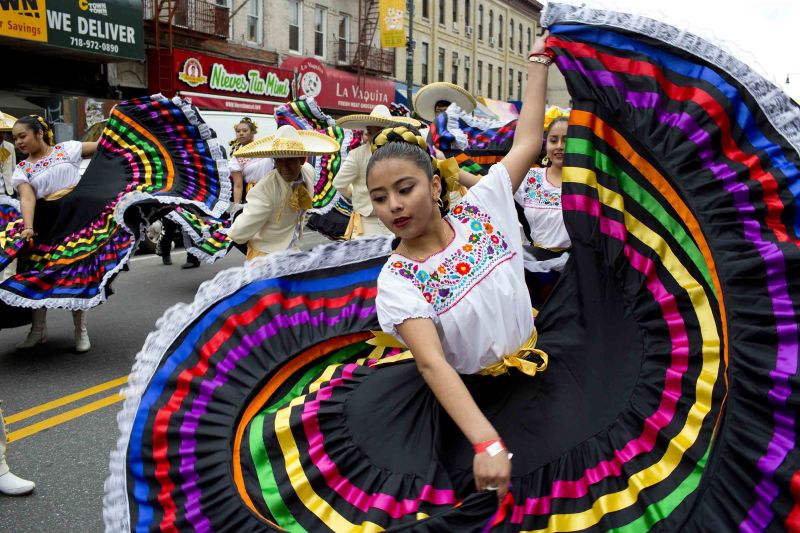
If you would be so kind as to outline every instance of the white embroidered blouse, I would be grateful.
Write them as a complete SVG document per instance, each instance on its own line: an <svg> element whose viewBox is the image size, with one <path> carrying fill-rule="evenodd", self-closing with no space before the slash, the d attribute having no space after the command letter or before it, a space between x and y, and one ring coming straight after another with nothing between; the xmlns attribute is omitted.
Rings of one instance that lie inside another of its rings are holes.
<svg viewBox="0 0 800 533"><path fill-rule="evenodd" d="M242 172L243 180L246 184L252 183L256 183L268 174L274 167L274 162L272 158L242 158L232 157L229 162L229 169L233 172Z"/></svg>
<svg viewBox="0 0 800 533"><path fill-rule="evenodd" d="M546 178L546 168L531 168L515 195L515 199L523 208L525 216L531 231L529 238L534 245L549 249L562 249L571 247L571 242L563 220L561 201L561 188L552 185Z"/></svg>
<svg viewBox="0 0 800 533"><path fill-rule="evenodd" d="M532 334L534 323L529 295L524 279L522 252L509 175L505 167L500 163L494 165L483 179L469 190L462 202L455 206L445 218L454 231L454 238L447 247L423 261L419 262L396 253L391 255L378 277L377 314L383 331L399 337L396 327L411 318L431 318L437 328L446 359L460 373L475 373L499 361L504 355L513 354Z"/></svg>
<svg viewBox="0 0 800 533"><path fill-rule="evenodd" d="M12 186L17 191L20 184L27 183L33 188L37 199L42 198L58 191L77 185L80 180L80 164L82 157L82 143L78 141L68 141L54 145L51 153L35 162L21 161L15 169L12 178Z"/></svg>

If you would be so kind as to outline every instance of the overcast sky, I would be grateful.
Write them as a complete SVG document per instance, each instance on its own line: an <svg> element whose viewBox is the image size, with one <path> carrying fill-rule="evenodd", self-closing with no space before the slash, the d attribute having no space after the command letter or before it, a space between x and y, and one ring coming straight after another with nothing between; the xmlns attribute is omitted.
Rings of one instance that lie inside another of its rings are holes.
<svg viewBox="0 0 800 533"><path fill-rule="evenodd" d="M598 2L591 0L580 1L570 0L569 3L585 4L648 15L680 27L687 27L702 37L726 41L733 45L726 48L740 59L752 64L760 73L792 96L796 101L800 102L800 0L618 0ZM784 84L788 74L791 84Z"/></svg>

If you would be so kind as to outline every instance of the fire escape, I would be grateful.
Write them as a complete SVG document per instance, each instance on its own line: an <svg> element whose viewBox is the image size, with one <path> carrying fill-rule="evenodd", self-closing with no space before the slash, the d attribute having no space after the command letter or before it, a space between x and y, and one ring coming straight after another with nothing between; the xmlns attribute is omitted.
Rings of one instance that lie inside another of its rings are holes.
<svg viewBox="0 0 800 533"><path fill-rule="evenodd" d="M190 48L199 41L216 40L227 40L229 34L230 16L228 6L218 5L210 0L143 0L145 33L152 35L153 50L148 58L148 68L150 77L154 75L158 81L158 87L171 87L173 80L171 57L173 45Z"/></svg>
<svg viewBox="0 0 800 533"><path fill-rule="evenodd" d="M375 43L379 25L379 0L359 0L359 22L358 41L350 44L355 48L348 66L356 72L362 81L366 75L387 75L391 77L394 73L395 55L393 49L384 49L380 47L380 42Z"/></svg>

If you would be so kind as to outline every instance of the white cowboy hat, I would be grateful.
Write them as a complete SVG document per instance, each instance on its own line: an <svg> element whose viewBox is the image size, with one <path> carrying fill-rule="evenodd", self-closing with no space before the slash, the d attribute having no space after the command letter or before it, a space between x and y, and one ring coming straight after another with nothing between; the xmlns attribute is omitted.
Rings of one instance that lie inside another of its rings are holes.
<svg viewBox="0 0 800 533"><path fill-rule="evenodd" d="M11 115L0 112L0 131L8 131L12 129L14 124L17 120L17 118Z"/></svg>
<svg viewBox="0 0 800 533"><path fill-rule="evenodd" d="M343 128L357 130L364 130L368 127L385 127L395 123L400 123L410 125L418 128L422 125L418 120L407 117L392 116L388 108L381 104L374 107L369 115L363 114L354 114L345 116L337 120L337 125Z"/></svg>
<svg viewBox="0 0 800 533"><path fill-rule="evenodd" d="M232 155L239 157L257 158L262 157L278 158L301 157L324 155L336 152L340 149L339 143L330 136L314 131L298 130L288 125L283 125L274 134L256 140L235 151Z"/></svg>
<svg viewBox="0 0 800 533"><path fill-rule="evenodd" d="M470 113L477 107L477 101L468 91L457 85L447 82L436 82L424 86L416 93L413 103L415 112L424 119L431 122L435 119L435 104L440 101L446 101L451 103L455 103L466 113Z"/></svg>

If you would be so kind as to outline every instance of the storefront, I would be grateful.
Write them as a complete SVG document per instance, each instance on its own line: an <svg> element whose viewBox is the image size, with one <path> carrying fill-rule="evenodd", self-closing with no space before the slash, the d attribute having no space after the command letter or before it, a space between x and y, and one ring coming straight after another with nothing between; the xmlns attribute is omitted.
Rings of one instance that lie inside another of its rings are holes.
<svg viewBox="0 0 800 533"><path fill-rule="evenodd" d="M314 58L287 56L280 67L297 73L296 83L297 95L313 96L322 108L334 115L353 113L369 113L379 103L387 106L395 100L395 83L391 80L369 76L360 77L353 73L327 67Z"/></svg>
<svg viewBox="0 0 800 533"><path fill-rule="evenodd" d="M21 114L30 111L25 102L56 124L56 139L79 138L87 124L94 120L99 109L108 109L116 99L141 94L145 91L143 8L140 0L73 1L45 0L29 0L17 2L0 2L0 64L5 65L0 101L5 102L8 108L0 110Z"/></svg>
<svg viewBox="0 0 800 533"><path fill-rule="evenodd" d="M183 96L199 108L204 119L215 131L223 144L234 138L233 127L244 115L253 118L259 125L258 136L268 134L276 128L273 113L275 108L291 100L292 72L284 69L229 59L181 49L173 49L172 53L150 49L148 53L149 92Z"/></svg>

